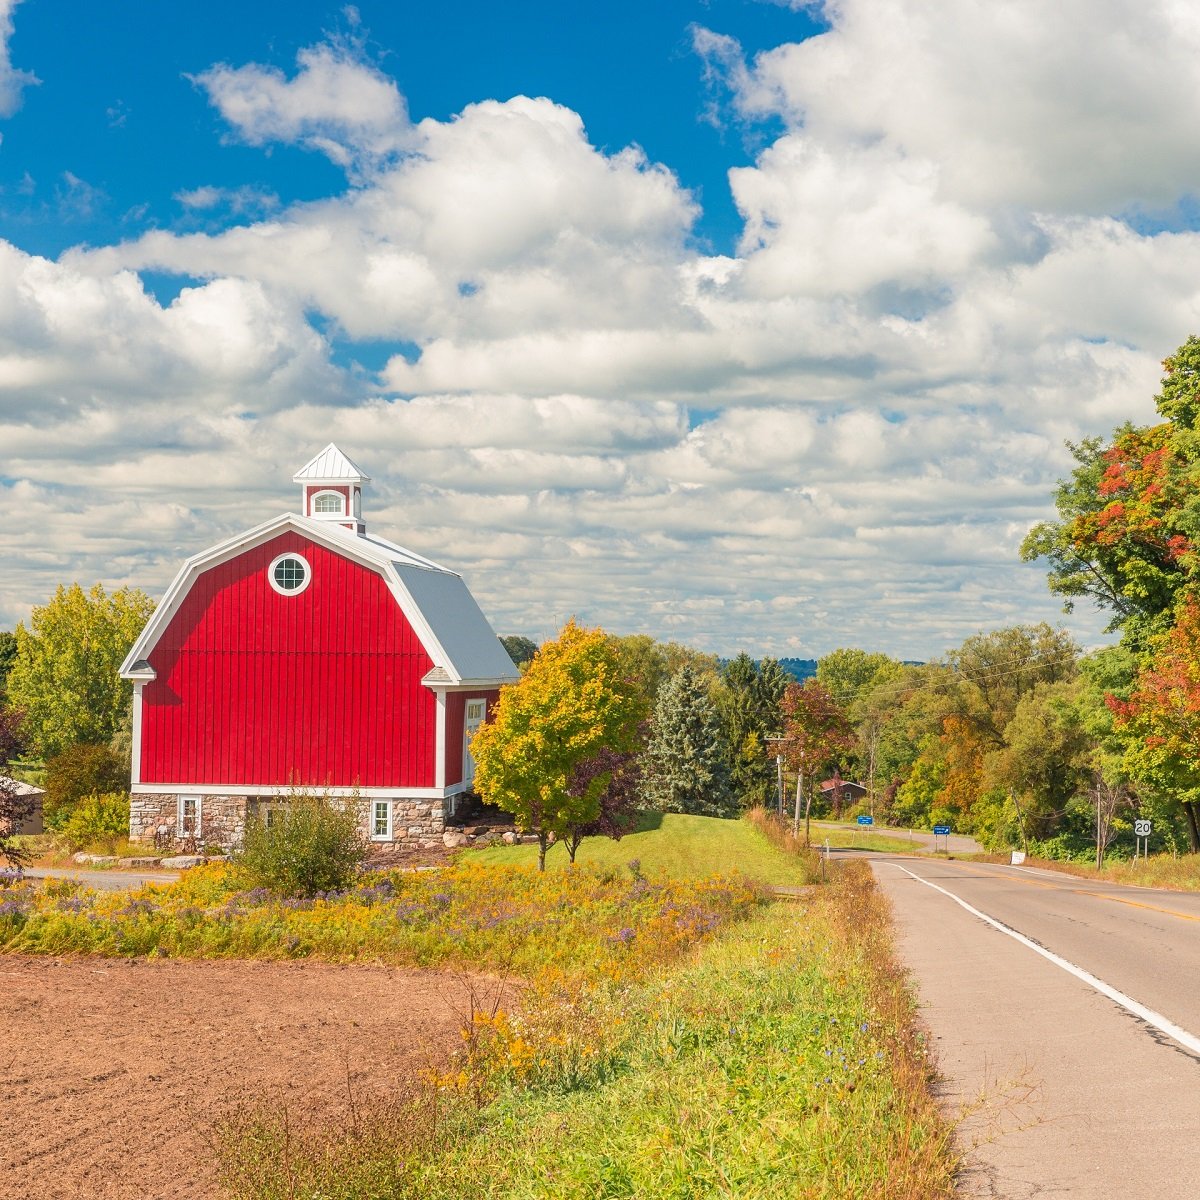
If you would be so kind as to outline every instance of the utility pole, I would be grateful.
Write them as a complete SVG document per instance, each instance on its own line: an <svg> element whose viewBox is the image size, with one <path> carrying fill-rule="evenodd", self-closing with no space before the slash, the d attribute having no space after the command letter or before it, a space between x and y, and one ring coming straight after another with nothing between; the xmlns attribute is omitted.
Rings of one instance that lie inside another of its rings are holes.
<svg viewBox="0 0 1200 1200"><path fill-rule="evenodd" d="M803 762L797 775L793 827L793 836L798 838L801 800L801 794L803 774Z"/></svg>
<svg viewBox="0 0 1200 1200"><path fill-rule="evenodd" d="M780 818L782 818L784 807L784 788L783 765L783 759L781 754L776 754L777 780L777 794L778 810Z"/></svg>

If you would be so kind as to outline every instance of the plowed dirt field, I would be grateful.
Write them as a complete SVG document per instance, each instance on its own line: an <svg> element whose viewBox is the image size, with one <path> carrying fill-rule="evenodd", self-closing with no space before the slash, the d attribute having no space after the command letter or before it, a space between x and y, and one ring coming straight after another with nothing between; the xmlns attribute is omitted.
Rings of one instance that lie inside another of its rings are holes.
<svg viewBox="0 0 1200 1200"><path fill-rule="evenodd" d="M0 956L0 1194L52 1200L195 1200L218 1195L207 1140L214 1118L237 1102L264 1094L302 1113L343 1113L349 1087L362 1094L400 1091L421 1069L444 1062L470 1004L468 983L454 975L374 967L297 963L149 961Z"/></svg>

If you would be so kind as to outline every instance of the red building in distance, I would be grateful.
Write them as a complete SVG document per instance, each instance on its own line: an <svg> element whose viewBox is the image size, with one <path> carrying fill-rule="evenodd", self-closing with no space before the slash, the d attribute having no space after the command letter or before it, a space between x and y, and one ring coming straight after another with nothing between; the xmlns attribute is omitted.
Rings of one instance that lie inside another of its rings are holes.
<svg viewBox="0 0 1200 1200"><path fill-rule="evenodd" d="M376 842L427 844L439 839L457 796L470 788L473 770L468 741L516 670L459 574L365 530L360 499L368 477L331 442L293 477L301 486L302 514L286 513L186 560L123 665L120 674L134 683L130 837L147 841L157 834L228 846L239 843L248 814L264 814L297 787L359 798L364 831Z"/></svg>

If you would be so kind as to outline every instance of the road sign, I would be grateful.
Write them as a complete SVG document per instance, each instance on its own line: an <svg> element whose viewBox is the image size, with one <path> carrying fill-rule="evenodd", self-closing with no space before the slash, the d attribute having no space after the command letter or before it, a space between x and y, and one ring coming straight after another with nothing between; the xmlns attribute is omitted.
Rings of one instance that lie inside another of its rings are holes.
<svg viewBox="0 0 1200 1200"><path fill-rule="evenodd" d="M951 826L947 825L935 825L933 828L933 832L935 836L948 836L951 832Z"/></svg>
<svg viewBox="0 0 1200 1200"><path fill-rule="evenodd" d="M1144 838L1151 836L1152 822L1148 819L1136 819L1134 823L1134 827L1135 837Z"/></svg>
<svg viewBox="0 0 1200 1200"><path fill-rule="evenodd" d="M873 825L873 817L866 814L857 816L857 824L861 826L869 826Z"/></svg>

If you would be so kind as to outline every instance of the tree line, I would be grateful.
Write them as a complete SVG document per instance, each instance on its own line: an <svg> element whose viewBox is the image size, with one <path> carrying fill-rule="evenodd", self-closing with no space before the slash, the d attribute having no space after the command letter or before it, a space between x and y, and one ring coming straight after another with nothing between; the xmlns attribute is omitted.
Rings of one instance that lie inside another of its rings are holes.
<svg viewBox="0 0 1200 1200"><path fill-rule="evenodd" d="M1155 425L1121 425L1108 441L1093 437L1071 447L1077 465L1055 494L1058 519L1035 525L1022 544L1022 558L1047 562L1050 588L1070 605L1084 597L1109 613L1115 644L1085 655L1063 629L1037 623L978 633L936 662L917 664L856 648L839 649L817 660L814 674L798 683L778 660L740 655L728 662L675 643L582 629L573 622L541 648L525 637L502 639L523 671L474 741L478 789L539 832L543 851L553 836L573 851L589 832L621 833L642 808L723 816L792 799L818 815L851 816L863 808L882 821L920 827L946 823L992 847L1023 845L1054 858L1121 852L1134 814L1153 817L1159 846L1200 853L1200 338L1193 336L1165 361ZM47 798L52 822L86 786L128 779L130 687L117 677L117 666L152 611L152 601L137 589L83 591L64 587L13 634L0 634L0 777L29 753L46 761ZM0 828L15 802L0 783ZM845 783L862 783L865 793L851 802Z"/></svg>

